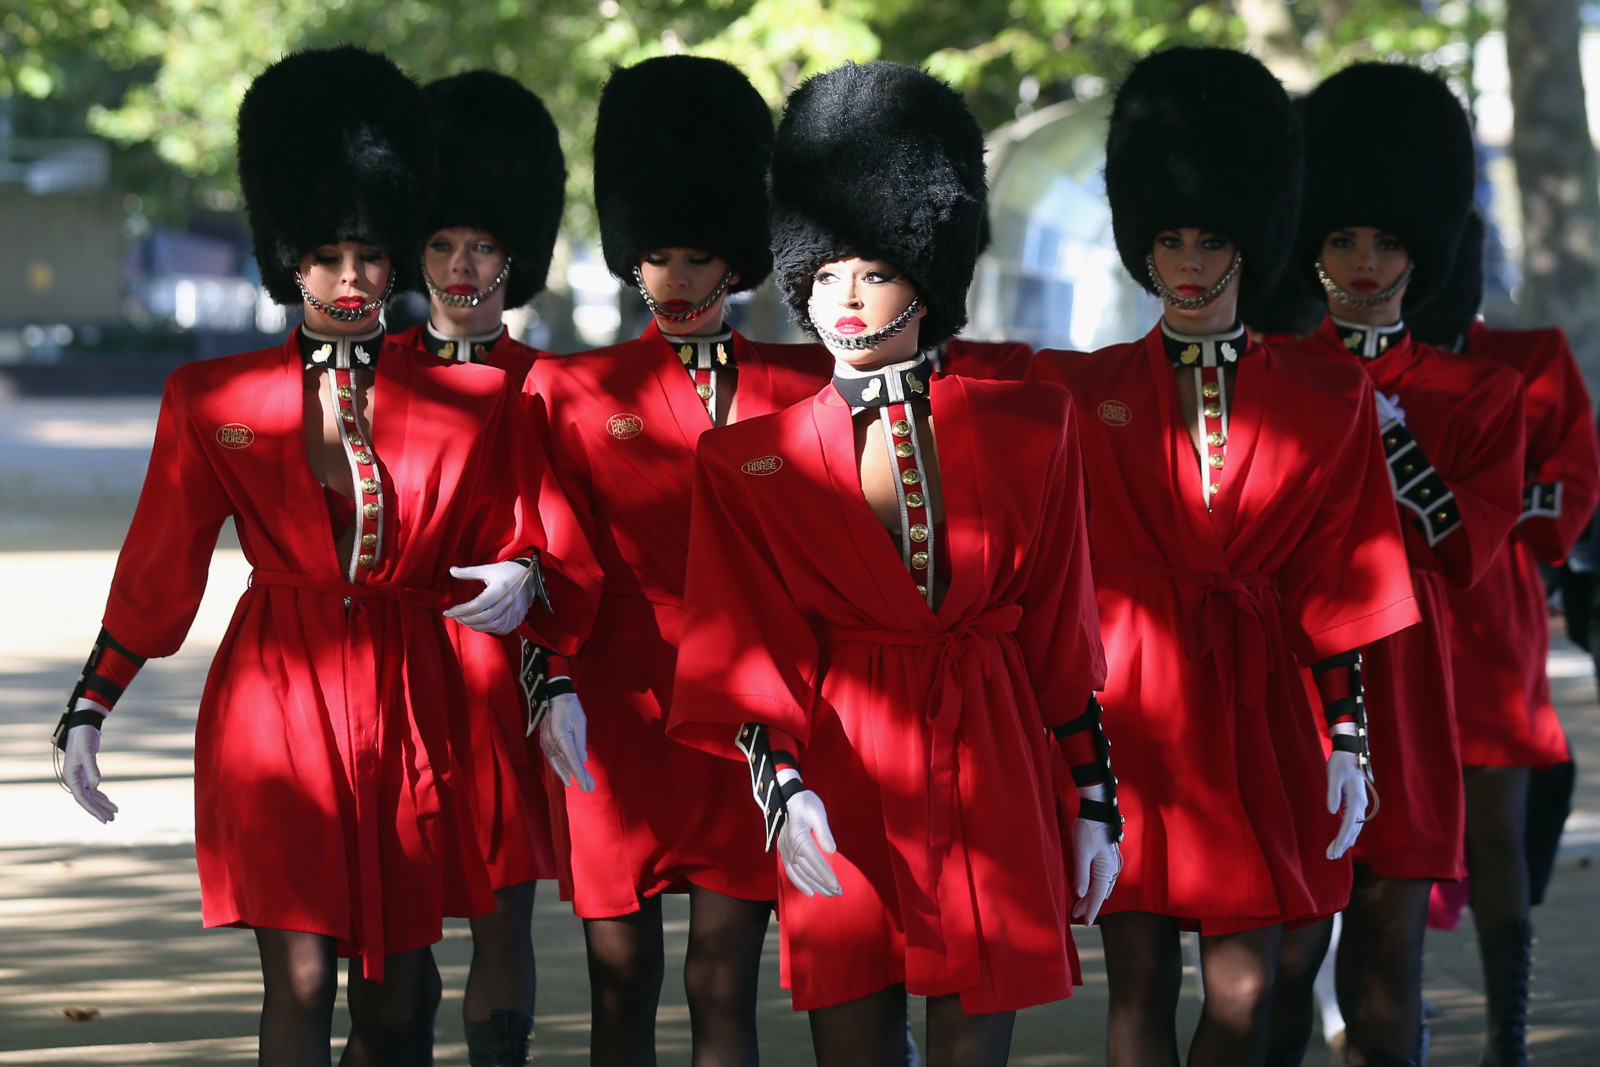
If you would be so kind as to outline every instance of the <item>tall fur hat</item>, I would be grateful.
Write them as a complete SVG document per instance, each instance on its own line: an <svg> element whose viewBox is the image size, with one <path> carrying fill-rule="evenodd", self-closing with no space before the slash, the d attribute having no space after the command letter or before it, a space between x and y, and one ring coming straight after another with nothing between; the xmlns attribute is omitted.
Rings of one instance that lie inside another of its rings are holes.
<svg viewBox="0 0 1600 1067"><path fill-rule="evenodd" d="M772 113L740 70L717 59L684 55L656 57L614 72L603 89L599 103L594 146L594 189L605 262L615 276L631 285L641 257L655 248L690 247L725 258L740 278L730 292L757 288L772 270L767 227L766 173L773 137ZM684 137L689 128L713 134L708 151L686 151Z"/></svg>
<svg viewBox="0 0 1600 1067"><path fill-rule="evenodd" d="M422 89L385 57L354 46L290 53L257 76L244 96L238 116L238 167L251 227L253 250L267 293L280 304L298 304L302 298L295 281L300 259L320 245L347 240L369 243L390 251L398 289L411 283L420 247L422 218L432 191L435 169L433 134L426 121Z"/></svg>
<svg viewBox="0 0 1600 1067"><path fill-rule="evenodd" d="M1154 293L1146 265L1157 235L1168 229L1197 227L1229 238L1241 253L1240 303L1248 303L1271 294L1290 254L1302 187L1303 149L1299 118L1281 84L1259 61L1241 52L1220 48L1176 47L1149 55L1135 65L1117 93L1108 131L1105 179L1117 248L1126 269L1144 287Z"/></svg>
<svg viewBox="0 0 1600 1067"><path fill-rule="evenodd" d="M1424 343L1447 348L1453 346L1464 335L1475 318L1482 302L1484 282L1485 226L1482 216L1475 210L1470 212L1463 228L1448 277L1434 297L1406 316L1405 320L1413 335Z"/></svg>
<svg viewBox="0 0 1600 1067"><path fill-rule="evenodd" d="M852 255L887 261L907 274L928 311L919 328L919 344L928 348L954 336L967 323L966 300L983 236L986 195L983 131L959 92L915 67L880 60L862 65L848 64L806 80L791 96L778 131L772 160L773 234L778 281L796 324L814 333L807 309L814 272L820 264Z"/></svg>
<svg viewBox="0 0 1600 1067"><path fill-rule="evenodd" d="M1324 81L1306 100L1307 176L1305 200L1296 247L1296 268L1314 277L1314 265L1328 234L1342 227L1375 227L1403 239L1415 267L1402 304L1407 312L1427 301L1443 284L1473 199L1475 167L1472 133L1465 109L1441 79L1417 68L1394 63L1366 63L1352 66Z"/></svg>
<svg viewBox="0 0 1600 1067"><path fill-rule="evenodd" d="M491 71L478 69L429 83L424 90L436 137L439 181L424 227L424 236L449 227L468 227L492 234L512 258L512 270L505 284L506 308L520 307L544 289L563 210L566 173L556 125L541 100L515 80Z"/></svg>

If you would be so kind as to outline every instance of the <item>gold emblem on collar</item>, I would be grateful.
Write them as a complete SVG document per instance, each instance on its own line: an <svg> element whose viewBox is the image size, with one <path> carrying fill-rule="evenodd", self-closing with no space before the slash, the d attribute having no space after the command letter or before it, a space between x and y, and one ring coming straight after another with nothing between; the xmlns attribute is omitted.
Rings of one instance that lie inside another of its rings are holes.
<svg viewBox="0 0 1600 1067"><path fill-rule="evenodd" d="M880 395L882 390L880 378L873 378L862 392L862 399L867 402L875 401Z"/></svg>
<svg viewBox="0 0 1600 1067"><path fill-rule="evenodd" d="M1182 350L1179 357L1181 362L1185 364L1194 364L1200 357L1201 351L1198 344L1191 344Z"/></svg>
<svg viewBox="0 0 1600 1067"><path fill-rule="evenodd" d="M1353 332L1343 336L1343 342L1346 348L1352 351L1355 351L1360 348L1362 340L1362 334L1358 332Z"/></svg>

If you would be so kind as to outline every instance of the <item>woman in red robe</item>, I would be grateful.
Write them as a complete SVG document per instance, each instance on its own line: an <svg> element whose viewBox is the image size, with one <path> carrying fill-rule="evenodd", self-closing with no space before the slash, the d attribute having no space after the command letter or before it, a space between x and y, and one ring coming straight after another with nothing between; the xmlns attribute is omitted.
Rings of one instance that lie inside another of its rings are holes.
<svg viewBox="0 0 1600 1067"><path fill-rule="evenodd" d="M1522 493L1522 386L1514 372L1484 362L1448 356L1412 340L1401 319L1404 309L1425 304L1442 286L1469 211L1474 184L1473 148L1467 116L1442 79L1399 63L1354 65L1323 83L1306 101L1307 183L1295 268L1327 292L1329 315L1299 350L1325 364L1362 370L1378 393L1380 431L1422 623L1368 649L1366 678L1374 767L1383 809L1354 848L1355 886L1341 934L1334 974L1349 1044L1370 1062L1411 1063L1422 1058L1422 949L1431 884L1463 877L1464 804L1457 737L1446 586L1469 587L1483 576L1517 520ZM1351 169L1346 154L1357 142L1386 162L1384 167Z"/></svg>
<svg viewBox="0 0 1600 1067"><path fill-rule="evenodd" d="M1091 354L1040 352L1030 376L1067 384L1081 409L1096 587L1110 671L1103 696L1127 821L1126 871L1101 920L1111 992L1110 1063L1121 1065L1176 1061L1175 1013L1181 981L1180 929L1199 930L1206 996L1189 1057L1192 1064L1258 1063L1267 1051L1271 994L1284 929L1339 910L1349 897L1349 848L1367 808L1359 649L1417 620L1377 435L1372 391L1360 373L1247 340L1236 306L1270 293L1287 258L1299 196L1301 153L1297 119L1281 86L1256 60L1229 50L1179 48L1141 60L1117 95L1108 139L1106 177L1118 249L1128 270L1164 299L1163 321L1142 340ZM1324 708L1313 711L1300 669L1315 665Z"/></svg>
<svg viewBox="0 0 1600 1067"><path fill-rule="evenodd" d="M786 877L778 886L783 975L797 1009L809 1010L818 1063L904 1062L907 992L927 996L929 1061L1004 1064L1016 1009L1069 996L1077 974L1049 730L1063 736L1086 799L1067 798L1076 850L1076 913L1092 919L1116 876L1119 820L1093 693L1104 673L1089 576L1075 420L1064 390L934 376L920 348L939 344L963 325L985 195L982 133L958 93L927 75L899 64L873 63L817 75L792 94L775 147L772 174L778 281L797 320L836 356L833 384L785 411L708 434L698 460L688 590L670 733L725 758L745 755L770 842L776 837Z"/></svg>
<svg viewBox="0 0 1600 1067"><path fill-rule="evenodd" d="M1551 813L1530 802L1530 786L1536 775L1571 786L1571 752L1551 699L1546 667L1549 648L1548 605L1539 564L1560 564L1581 535L1600 495L1600 456L1587 387L1561 330L1494 330L1475 318L1483 290L1484 225L1480 215L1471 215L1444 291L1408 320L1416 337L1445 350L1512 368L1526 384L1522 512L1509 539L1472 588L1448 588L1452 665L1466 798L1467 862L1487 999L1490 1048L1502 1064L1525 1063L1532 934L1529 909L1540 900L1568 805L1557 803ZM1449 909L1452 929L1460 906ZM1533 847L1534 839L1549 840L1549 846Z"/></svg>
<svg viewBox="0 0 1600 1067"><path fill-rule="evenodd" d="M564 204L565 166L555 125L540 99L511 78L489 71L472 71L430 83L424 90L436 136L439 185L426 219L420 281L429 299L430 320L393 338L448 362L485 364L502 370L518 402L542 414L524 387L535 360L545 354L515 340L502 322L506 308L520 308L543 290ZM463 1000L465 1030L472 1067L512 1067L523 1064L533 1020L537 977L530 928L536 880L558 877L550 801L542 773L544 761L528 742L546 652L520 636L484 634L451 621L447 625L467 686L473 748L477 758L474 786L479 822L479 843L495 894L495 911L472 920L473 953ZM552 546L569 565L590 555L585 542L562 544L559 535L576 524L552 474L540 499L542 525L551 532Z"/></svg>
<svg viewBox="0 0 1600 1067"><path fill-rule="evenodd" d="M666 738L689 552L691 479L697 442L708 429L777 410L814 391L826 378L827 357L817 347L754 343L725 325L726 295L758 287L772 267L767 241L765 175L773 130L767 105L739 71L718 60L674 55L616 71L601 96L595 139L595 195L606 262L616 277L636 286L654 315L641 337L605 349L536 363L530 385L548 411L552 462L604 570L604 593L579 655L539 729L558 775L585 788L564 790L564 884L585 924L593 1007L591 1057L596 1064L638 1064L653 1056L655 1015L663 972L661 893L689 893L691 917L685 976L696 1056L731 1063L756 1061L755 1004L761 951L777 888L741 769ZM655 118L664 99L716 136L690 151L682 127ZM560 676L569 670L559 659L549 670Z"/></svg>
<svg viewBox="0 0 1600 1067"><path fill-rule="evenodd" d="M542 457L500 371L451 367L383 338L379 313L397 277L416 261L434 151L419 89L386 59L353 47L291 54L255 79L239 111L240 172L264 286L280 304L305 303L306 322L279 347L183 366L166 383L148 476L114 577L101 634L57 735L66 747L65 777L80 803L104 820L117 810L97 789L99 727L143 661L177 651L198 608L219 529L231 517L254 572L208 675L196 733L196 841L204 924L254 927L265 981L260 1054L263 1065L327 1061L339 955L361 958L348 977L352 1029L346 1063L431 1063L432 1018L440 990L430 951L446 914L477 915L493 907L473 819L469 734L460 675L440 611L471 596L446 614L472 627L501 633L519 625L541 589L538 554L545 541L535 513Z"/></svg>

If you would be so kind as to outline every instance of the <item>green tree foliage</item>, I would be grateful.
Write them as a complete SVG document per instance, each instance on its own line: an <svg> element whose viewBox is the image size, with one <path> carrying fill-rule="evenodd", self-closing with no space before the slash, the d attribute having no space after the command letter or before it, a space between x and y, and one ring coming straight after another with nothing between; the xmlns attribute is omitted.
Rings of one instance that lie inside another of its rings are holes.
<svg viewBox="0 0 1600 1067"><path fill-rule="evenodd" d="M188 180L182 198L218 209L234 202L233 121L244 88L261 68L294 48L354 41L386 52L422 81L482 66L519 78L546 101L563 133L571 173L569 229L591 229L587 208L593 112L599 88L612 67L670 51L690 50L727 59L744 69L775 108L799 79L847 60L891 59L920 64L963 88L991 129L1026 107L1094 92L1116 82L1136 56L1175 42L1243 46L1260 55L1292 85L1366 55L1436 55L1460 65L1469 57L1465 43L1487 24L1468 0L1233 0L1215 5L1178 0L653 0L254 0L50 0L40 3L0 0L0 97L23 95L81 108L88 128L123 145L142 146ZM128 82L94 103L64 88L85 57ZM686 150L714 148L716 131L699 129L694 116L663 100L661 120L682 127ZM140 191L172 207L174 185Z"/></svg>

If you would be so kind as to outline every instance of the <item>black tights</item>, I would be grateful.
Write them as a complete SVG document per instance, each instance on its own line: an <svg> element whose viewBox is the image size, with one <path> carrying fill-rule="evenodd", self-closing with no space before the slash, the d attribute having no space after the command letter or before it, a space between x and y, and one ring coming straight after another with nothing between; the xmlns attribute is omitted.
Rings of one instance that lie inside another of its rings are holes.
<svg viewBox="0 0 1600 1067"><path fill-rule="evenodd" d="M905 1063L907 1051L907 997L904 985L897 985L841 1005L810 1011L809 1016L817 1067L880 1067ZM929 1067L1002 1067L1008 1061L1015 1012L969 1015L962 1010L959 995L928 998L925 1061Z"/></svg>
<svg viewBox="0 0 1600 1067"><path fill-rule="evenodd" d="M1354 887L1346 912L1334 969L1338 1001L1346 1023L1349 1063L1365 1063L1365 1053L1381 1051L1405 1059L1415 1059L1420 1049L1422 1017L1422 954L1432 880L1385 878L1358 861L1354 866Z"/></svg>
<svg viewBox="0 0 1600 1067"><path fill-rule="evenodd" d="M1468 767L1464 772L1467 843L1471 869L1471 904L1478 929L1490 929L1530 917L1530 892L1525 836L1530 769L1526 767Z"/></svg>
<svg viewBox="0 0 1600 1067"><path fill-rule="evenodd" d="M1298 1063L1311 1037L1315 1010L1314 981L1330 944L1333 918L1325 919L1284 933L1279 957L1278 974L1273 998L1269 1064L1280 1067Z"/></svg>
<svg viewBox="0 0 1600 1067"><path fill-rule="evenodd" d="M1182 982L1182 954L1178 919L1144 912L1121 912L1101 918L1110 999L1107 1062L1112 1067L1169 1067L1178 1063L1176 1013ZM1188 1062L1193 1067L1258 1063L1266 1052L1270 1028L1273 990L1283 933L1281 924L1233 934L1202 936L1200 942L1205 996L1201 1018L1191 1043Z"/></svg>
<svg viewBox="0 0 1600 1067"><path fill-rule="evenodd" d="M304 1067L330 1064L331 1020L337 989L337 959L334 938L298 931L256 929L264 982L259 1051L260 1067ZM351 961L347 994L353 1029L340 1062L341 1067L424 1067L432 1064L433 1022L441 994L441 982L430 948L387 956L382 984L362 977L359 958Z"/></svg>
<svg viewBox="0 0 1600 1067"><path fill-rule="evenodd" d="M536 882L526 882L496 891L494 912L471 920L473 954L464 993L463 1016L465 1022L486 1022L494 1010L514 1011L533 1016L536 993L536 968L531 933L531 922Z"/></svg>
<svg viewBox="0 0 1600 1067"><path fill-rule="evenodd" d="M695 1067L736 1067L758 1063L755 1014L761 953L772 909L771 902L743 901L694 886L690 894L690 932L684 974L690 1012ZM655 1062L655 1019L665 970L660 896L642 899L639 912L616 918L585 921L592 1005L591 1062L596 1067L651 1067Z"/></svg>

